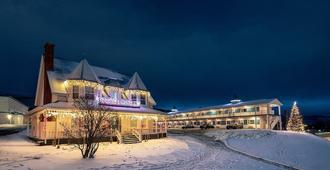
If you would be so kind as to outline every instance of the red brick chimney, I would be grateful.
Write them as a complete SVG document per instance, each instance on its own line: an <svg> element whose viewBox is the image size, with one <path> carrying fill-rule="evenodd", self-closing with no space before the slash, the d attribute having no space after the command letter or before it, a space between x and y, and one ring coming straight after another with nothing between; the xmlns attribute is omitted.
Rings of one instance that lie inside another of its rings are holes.
<svg viewBox="0 0 330 170"><path fill-rule="evenodd" d="M44 49L44 58L45 56L44 60L45 68L46 71L53 70L54 66L54 49L55 45L47 42L46 44L45 42Z"/></svg>
<svg viewBox="0 0 330 170"><path fill-rule="evenodd" d="M50 87L49 81L48 78L47 71L52 71L54 68L54 49L55 45L50 43L45 43L44 48L44 65L45 69L44 76L44 104L47 104L52 102L52 93Z"/></svg>

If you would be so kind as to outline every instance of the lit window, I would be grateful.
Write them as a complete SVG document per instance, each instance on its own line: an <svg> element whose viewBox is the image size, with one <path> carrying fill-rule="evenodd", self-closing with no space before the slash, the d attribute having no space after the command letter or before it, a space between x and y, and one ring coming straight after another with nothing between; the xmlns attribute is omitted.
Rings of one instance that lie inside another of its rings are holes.
<svg viewBox="0 0 330 170"><path fill-rule="evenodd" d="M240 111L240 109L235 109L234 111L235 113L239 113Z"/></svg>
<svg viewBox="0 0 330 170"><path fill-rule="evenodd" d="M85 87L85 98L88 99L94 100L94 88L86 86Z"/></svg>
<svg viewBox="0 0 330 170"><path fill-rule="evenodd" d="M78 99L79 97L79 86L73 86L72 95L73 99Z"/></svg>
<svg viewBox="0 0 330 170"><path fill-rule="evenodd" d="M136 128L137 126L137 120L130 120L130 127Z"/></svg>

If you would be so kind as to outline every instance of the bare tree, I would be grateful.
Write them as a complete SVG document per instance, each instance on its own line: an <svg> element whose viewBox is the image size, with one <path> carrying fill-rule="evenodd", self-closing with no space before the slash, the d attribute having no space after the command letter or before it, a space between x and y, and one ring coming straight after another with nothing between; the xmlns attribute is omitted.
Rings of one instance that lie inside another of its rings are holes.
<svg viewBox="0 0 330 170"><path fill-rule="evenodd" d="M106 108L99 105L94 102L94 100L90 100L85 98L79 98L74 101L74 107L76 108L77 112L73 114L72 118L72 122L70 126L63 124L65 133L72 141L75 141L75 145L81 152L81 154L84 159L89 158L94 158L95 154L99 147L99 143L103 140L108 138L108 139L112 140L111 134L116 123L117 114Z"/></svg>

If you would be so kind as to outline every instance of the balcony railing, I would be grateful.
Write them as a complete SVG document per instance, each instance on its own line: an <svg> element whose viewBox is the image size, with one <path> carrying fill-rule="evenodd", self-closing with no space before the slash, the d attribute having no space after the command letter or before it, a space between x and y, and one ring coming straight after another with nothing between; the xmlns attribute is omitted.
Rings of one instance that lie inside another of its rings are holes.
<svg viewBox="0 0 330 170"><path fill-rule="evenodd" d="M264 115L268 113L266 111L262 111L260 112L242 112L236 113L220 114L212 114L196 115L184 115L169 117L170 120L174 119L177 120L193 119L208 118L219 118L226 117L243 116L249 116L260 115Z"/></svg>
<svg viewBox="0 0 330 170"><path fill-rule="evenodd" d="M138 107L140 106L140 102L138 101L134 101L121 99L117 99L106 97L100 97L99 99L99 103L105 105L122 106Z"/></svg>

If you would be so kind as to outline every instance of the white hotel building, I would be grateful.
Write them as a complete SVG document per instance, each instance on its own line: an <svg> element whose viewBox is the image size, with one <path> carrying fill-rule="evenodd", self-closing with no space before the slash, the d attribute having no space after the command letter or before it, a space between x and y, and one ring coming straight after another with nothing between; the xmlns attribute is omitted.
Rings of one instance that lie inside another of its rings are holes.
<svg viewBox="0 0 330 170"><path fill-rule="evenodd" d="M240 100L233 100L228 104L206 107L177 112L171 113L168 117L168 128L179 128L183 126L190 125L197 126L205 124L209 124L214 126L217 128L221 128L225 129L229 125L242 125L244 129L282 129L281 120L281 109L282 103L277 99L264 99L260 100L247 101L243 102Z"/></svg>

